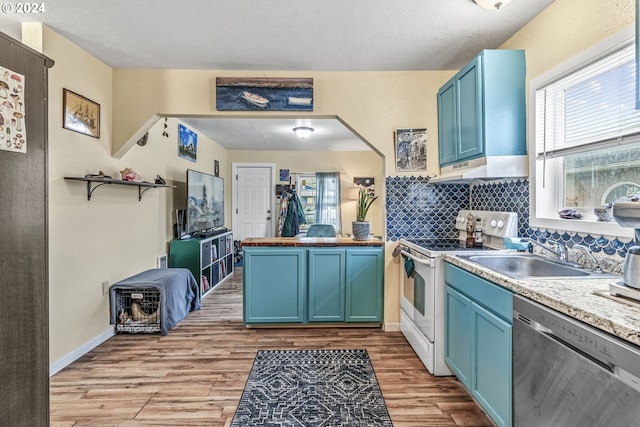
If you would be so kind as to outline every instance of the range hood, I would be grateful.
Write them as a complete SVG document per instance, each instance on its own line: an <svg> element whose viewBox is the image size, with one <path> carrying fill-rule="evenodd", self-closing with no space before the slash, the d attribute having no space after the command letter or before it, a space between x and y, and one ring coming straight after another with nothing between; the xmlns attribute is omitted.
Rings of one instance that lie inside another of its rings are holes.
<svg viewBox="0 0 640 427"><path fill-rule="evenodd" d="M528 156L524 155L511 155L509 156L488 156L459 163L441 168L441 174L430 179L430 182L468 182L476 180L488 180L504 178L524 177L528 177L528 165L527 167Z"/></svg>

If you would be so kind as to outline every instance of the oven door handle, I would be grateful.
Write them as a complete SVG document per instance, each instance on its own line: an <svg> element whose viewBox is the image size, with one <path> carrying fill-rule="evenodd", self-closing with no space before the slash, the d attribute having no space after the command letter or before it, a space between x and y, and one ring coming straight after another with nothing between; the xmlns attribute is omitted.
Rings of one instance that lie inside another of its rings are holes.
<svg viewBox="0 0 640 427"><path fill-rule="evenodd" d="M433 258L424 259L415 257L415 256L404 250L401 250L400 253L405 256L412 259L415 262L419 264L427 266L432 268L435 267L435 262Z"/></svg>

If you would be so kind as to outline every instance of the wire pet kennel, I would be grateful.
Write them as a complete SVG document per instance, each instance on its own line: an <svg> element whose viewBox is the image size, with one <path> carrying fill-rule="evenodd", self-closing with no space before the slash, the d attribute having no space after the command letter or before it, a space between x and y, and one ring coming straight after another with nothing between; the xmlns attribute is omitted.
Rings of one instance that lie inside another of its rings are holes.
<svg viewBox="0 0 640 427"><path fill-rule="evenodd" d="M151 288L129 289L123 289L115 288L115 307L117 315L117 322L115 327L116 333L153 333L161 331L160 324L160 293L157 289Z"/></svg>

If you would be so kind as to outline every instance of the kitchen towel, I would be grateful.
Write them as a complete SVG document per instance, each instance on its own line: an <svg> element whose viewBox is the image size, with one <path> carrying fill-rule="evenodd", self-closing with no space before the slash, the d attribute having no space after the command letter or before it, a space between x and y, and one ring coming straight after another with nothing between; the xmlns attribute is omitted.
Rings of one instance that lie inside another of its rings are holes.
<svg viewBox="0 0 640 427"><path fill-rule="evenodd" d="M415 268L413 260L411 258L405 257L404 266L406 273L408 278L413 278L415 275Z"/></svg>

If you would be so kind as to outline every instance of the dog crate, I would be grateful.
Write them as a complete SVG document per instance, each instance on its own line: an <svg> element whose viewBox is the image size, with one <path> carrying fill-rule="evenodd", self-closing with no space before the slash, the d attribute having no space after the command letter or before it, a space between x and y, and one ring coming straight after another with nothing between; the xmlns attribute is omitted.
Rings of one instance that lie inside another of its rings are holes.
<svg viewBox="0 0 640 427"><path fill-rule="evenodd" d="M155 288L140 288L136 289L128 288L120 288L114 287L114 305L113 309L117 315L115 329L116 333L153 333L161 331L160 317L161 303L159 290Z"/></svg>

